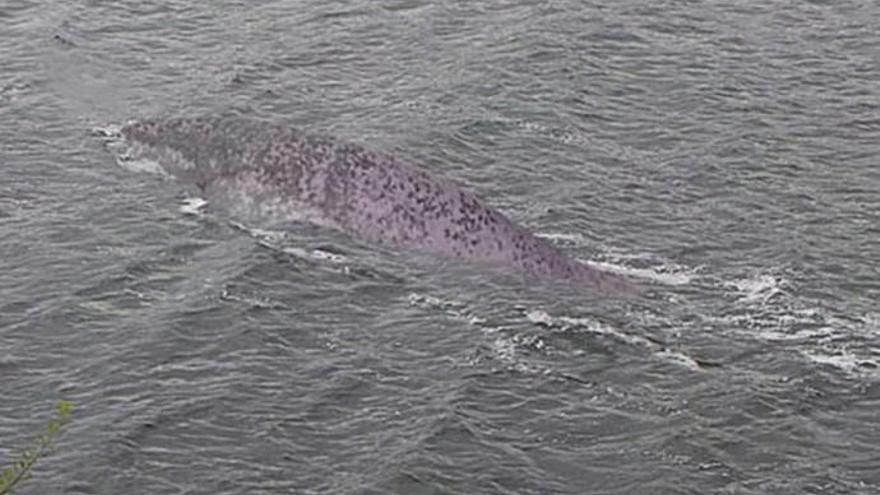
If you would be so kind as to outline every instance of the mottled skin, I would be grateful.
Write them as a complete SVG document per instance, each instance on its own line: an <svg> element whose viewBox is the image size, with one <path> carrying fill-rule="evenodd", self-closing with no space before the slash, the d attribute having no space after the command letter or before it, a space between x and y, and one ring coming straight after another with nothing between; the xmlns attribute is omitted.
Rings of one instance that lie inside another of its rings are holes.
<svg viewBox="0 0 880 495"><path fill-rule="evenodd" d="M240 217L256 221L281 222L303 220L353 233L367 240L423 250L455 258L511 266L532 275L557 277L587 284L605 292L629 293L633 287L620 277L597 270L567 257L546 240L539 238L488 206L480 198L449 181L437 178L420 169L387 155L371 151L361 146L303 134L291 128L252 120L229 118L195 118L160 121L144 121L128 125L121 130L136 154L159 160L167 172L188 183L196 184L209 201Z"/></svg>

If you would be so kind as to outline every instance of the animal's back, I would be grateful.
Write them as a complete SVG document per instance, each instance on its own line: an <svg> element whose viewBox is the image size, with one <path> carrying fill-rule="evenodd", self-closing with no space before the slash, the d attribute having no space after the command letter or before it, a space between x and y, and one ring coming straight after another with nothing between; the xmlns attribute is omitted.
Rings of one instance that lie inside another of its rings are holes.
<svg viewBox="0 0 880 495"><path fill-rule="evenodd" d="M196 183L211 201L243 217L276 221L304 220L350 232L368 240L427 251L454 258L511 266L529 274L555 277L585 283L604 291L631 292L633 287L619 276L600 271L571 259L547 241L534 235L453 182L439 178L392 156L328 138L306 135L288 127L241 119L182 119L166 121L133 123L122 130L123 135L146 155L162 160L172 156L181 163L170 172L186 181Z"/></svg>

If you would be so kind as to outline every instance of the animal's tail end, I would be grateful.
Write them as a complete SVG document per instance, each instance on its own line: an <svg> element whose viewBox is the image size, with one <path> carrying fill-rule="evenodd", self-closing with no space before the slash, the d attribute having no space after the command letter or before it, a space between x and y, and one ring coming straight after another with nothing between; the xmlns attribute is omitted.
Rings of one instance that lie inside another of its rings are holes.
<svg viewBox="0 0 880 495"><path fill-rule="evenodd" d="M575 271L576 280L595 288L599 292L611 296L626 298L633 298L639 296L645 291L644 287L628 279L625 275L605 270L579 262Z"/></svg>

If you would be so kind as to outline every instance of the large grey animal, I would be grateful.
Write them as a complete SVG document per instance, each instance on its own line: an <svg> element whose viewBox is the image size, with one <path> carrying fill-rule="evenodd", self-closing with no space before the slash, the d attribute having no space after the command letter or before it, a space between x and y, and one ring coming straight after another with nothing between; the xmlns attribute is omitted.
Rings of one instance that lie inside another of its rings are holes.
<svg viewBox="0 0 880 495"><path fill-rule="evenodd" d="M388 155L369 150L361 146L305 134L286 126L239 118L216 117L135 122L121 130L135 157L147 157L158 161L168 173L187 183L197 185L207 200L240 218L275 223L306 221L352 233L366 240L411 248L465 260L510 266L532 275L566 279L607 293L626 294L634 292L633 286L619 276L598 270L569 258L549 242L534 235L453 182L439 178Z"/></svg>

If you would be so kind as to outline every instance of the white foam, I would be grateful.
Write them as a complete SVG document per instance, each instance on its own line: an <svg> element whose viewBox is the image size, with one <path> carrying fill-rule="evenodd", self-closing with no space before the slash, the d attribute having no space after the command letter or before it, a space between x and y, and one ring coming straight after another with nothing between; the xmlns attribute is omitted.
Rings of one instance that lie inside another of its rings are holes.
<svg viewBox="0 0 880 495"><path fill-rule="evenodd" d="M208 204L206 200L202 198L198 197L188 197L181 201L180 211L185 214L190 215L198 216L202 214L202 209Z"/></svg>
<svg viewBox="0 0 880 495"><path fill-rule="evenodd" d="M726 286L734 288L740 294L740 302L760 302L765 303L778 294L782 293L784 287L788 285L784 278L763 274L758 274L753 277L727 282Z"/></svg>
<svg viewBox="0 0 880 495"><path fill-rule="evenodd" d="M315 259L323 260L328 261L335 263L343 263L348 260L345 256L335 253L317 248L311 251L311 256Z"/></svg>
<svg viewBox="0 0 880 495"><path fill-rule="evenodd" d="M557 329L564 330L576 327L582 329L591 333L610 336L631 344L648 347L656 345L649 340L639 336L626 333L619 330L611 326L590 318L559 316L553 316L542 310L533 310L527 312L525 315L530 322Z"/></svg>
<svg viewBox="0 0 880 495"><path fill-rule="evenodd" d="M601 270L627 276L651 281L666 285L677 286L690 284L696 275L697 269L690 268L662 260L655 260L651 255L643 253L630 253L610 248L604 248L600 259L579 259L578 261L595 267ZM538 233L537 236L553 241L558 244L568 244L578 247L584 247L594 244L582 234L576 233L557 232L555 233ZM638 261L642 264L648 263L654 266L639 268L630 266L633 261Z"/></svg>
<svg viewBox="0 0 880 495"><path fill-rule="evenodd" d="M347 257L334 253L319 249L309 249L296 246L285 246L281 247L269 245L272 247L286 254L306 259L312 259L320 261L324 261L336 264L342 264L348 261Z"/></svg>
<svg viewBox="0 0 880 495"><path fill-rule="evenodd" d="M644 337L627 333L613 327L590 318L578 318L562 316L553 316L542 310L533 310L525 313L525 317L531 322L555 329L566 330L575 327L592 333L609 336L630 344L650 349L656 357L693 370L700 370L701 366L696 360L681 352L670 349Z"/></svg>
<svg viewBox="0 0 880 495"><path fill-rule="evenodd" d="M348 258L342 255L318 248L311 249L289 244L287 232L277 230L263 229L254 227L250 227L237 222L230 222L230 225L246 233L252 237L261 245L270 249L304 259L312 259L339 264L349 261Z"/></svg>
<svg viewBox="0 0 880 495"><path fill-rule="evenodd" d="M880 376L880 347L861 344L855 348L849 347L846 343L855 337L859 337L874 342L880 332L878 325L878 315L874 313L867 313L861 317L839 318L831 315L824 318L826 325L821 328L821 335L810 341L815 347L808 349L801 350L801 354L816 363L836 367L850 374Z"/></svg>
<svg viewBox="0 0 880 495"><path fill-rule="evenodd" d="M493 333L499 329L496 327L484 326L486 320L478 316L472 314L466 311L466 305L459 301L443 299L433 296L414 293L408 294L408 301L410 305L428 308L437 309L449 316L455 319L463 321L471 325L480 325L484 327L488 333Z"/></svg>
<svg viewBox="0 0 880 495"><path fill-rule="evenodd" d="M424 294L410 293L408 299L410 305L438 310L455 320L462 321L469 325L478 327L488 336L493 336L488 343L489 350L494 359L503 363L511 369L523 374L549 374L553 372L547 368L530 364L518 356L519 349L525 346L541 350L545 349L545 342L538 336L524 336L519 334L509 335L501 332L502 328L494 325L488 324L486 319L472 314L467 311L465 303L451 299L446 299Z"/></svg>
<svg viewBox="0 0 880 495"><path fill-rule="evenodd" d="M637 278L654 281L666 285L678 286L690 284L694 276L686 272L684 268L679 266L667 264L660 265L652 268L634 268L619 264L606 262L586 260L587 261L581 261L602 270Z"/></svg>
<svg viewBox="0 0 880 495"><path fill-rule="evenodd" d="M516 343L510 339L502 337L498 337L491 342L490 346L496 359L508 362L514 362L516 355Z"/></svg>
<svg viewBox="0 0 880 495"><path fill-rule="evenodd" d="M667 349L663 349L656 353L656 355L667 360L685 367L691 370L696 371L701 370L701 367L696 360L680 352Z"/></svg>
<svg viewBox="0 0 880 495"><path fill-rule="evenodd" d="M829 350L826 352L819 352L816 350L800 350L800 353L807 358L817 364L833 366L851 374L878 374L880 369L880 364L877 360L862 358L846 349Z"/></svg>
<svg viewBox="0 0 880 495"><path fill-rule="evenodd" d="M790 289L790 283L786 278L768 274L757 274L753 276L724 283L724 287L731 290L736 297L733 305L739 308L735 314L719 317L705 316L705 321L721 323L723 327L747 333L751 336L771 342L788 342L794 352L814 363L834 367L847 374L856 375L880 375L880 349L868 346L847 347L846 342L851 342L854 337L861 337L867 341L875 341L878 334L878 317L876 313L867 313L861 317L857 315L835 316L823 308L821 303L792 298L789 294L797 291Z"/></svg>
<svg viewBox="0 0 880 495"><path fill-rule="evenodd" d="M95 136L102 137L109 141L115 141L121 138L121 132L122 126L115 124L108 124L104 126L98 126L91 129L91 133Z"/></svg>
<svg viewBox="0 0 880 495"><path fill-rule="evenodd" d="M146 158L132 158L128 155L117 156L116 161L119 166L129 171L140 173L146 173L168 177L167 173L158 161Z"/></svg>
<svg viewBox="0 0 880 495"><path fill-rule="evenodd" d="M487 319L474 315L467 310L467 305L460 301L421 294L411 293L407 298L411 305L439 310L453 318L478 327L487 335L493 336L490 347L495 358L508 363L517 371L527 373L554 373L550 369L530 364L517 357L517 352L524 347L547 353L553 353L554 349L547 344L544 335L524 334L517 333L512 335L500 331L504 328L488 323ZM629 344L650 349L659 358L685 367L692 370L701 370L699 362L683 353L669 349L644 337L627 333L593 319L584 317L554 316L543 310L538 309L528 310L522 307L518 307L529 322L540 325L552 331L564 331L574 328L600 335L606 335ZM569 354L579 355L584 351L574 351Z"/></svg>
<svg viewBox="0 0 880 495"><path fill-rule="evenodd" d="M543 324L549 326L554 324L554 318L544 311L540 310L533 310L526 313L526 317L530 322L538 324Z"/></svg>

